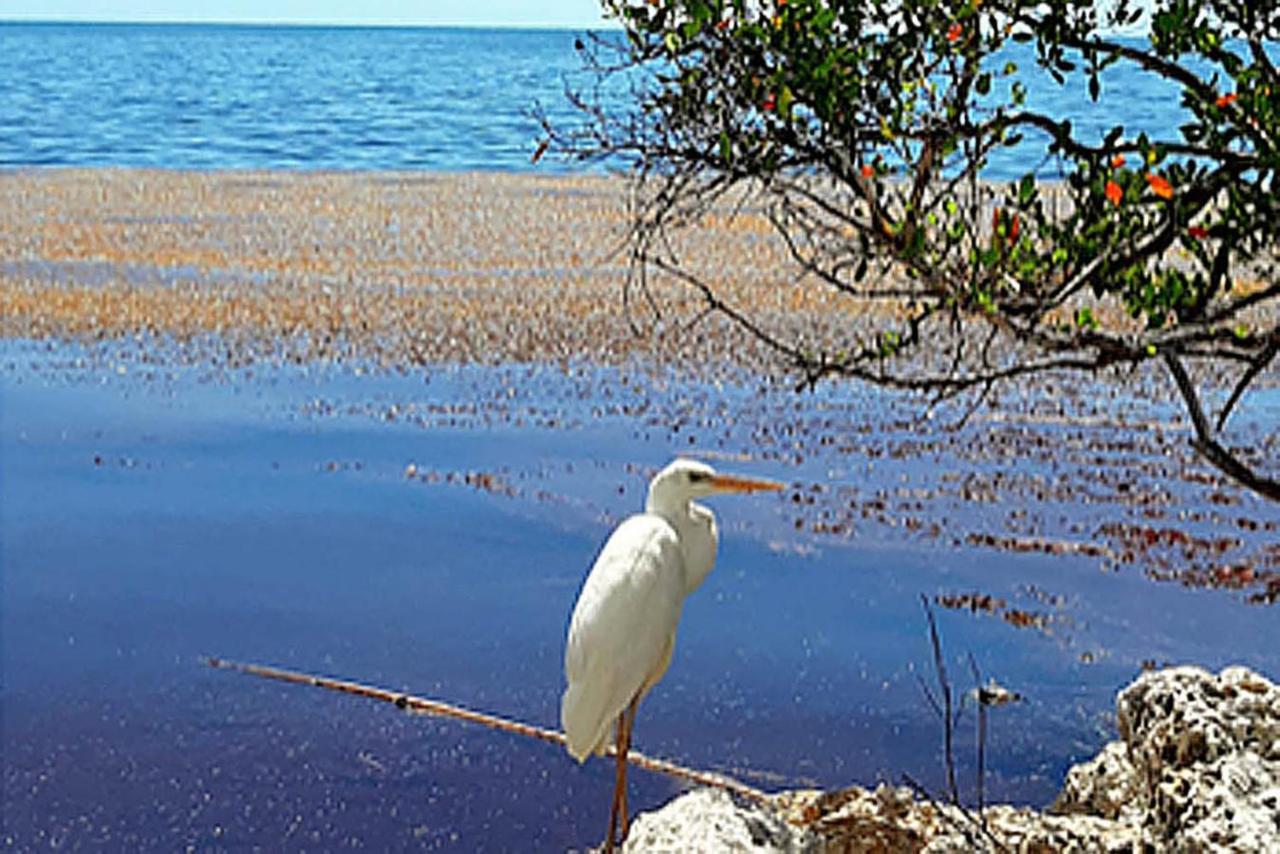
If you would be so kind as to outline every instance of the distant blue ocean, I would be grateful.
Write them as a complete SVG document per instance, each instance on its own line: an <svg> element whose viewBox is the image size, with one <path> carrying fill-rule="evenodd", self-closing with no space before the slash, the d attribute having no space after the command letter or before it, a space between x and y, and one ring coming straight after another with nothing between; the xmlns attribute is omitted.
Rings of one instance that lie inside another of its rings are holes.
<svg viewBox="0 0 1280 854"><path fill-rule="evenodd" d="M579 69L574 32L484 29L102 24L0 24L0 166L134 166L206 169L244 168L558 171L570 167L547 159L535 167L529 162L540 132L528 111L538 102L565 123L574 119L564 96L565 80ZM1089 104L1082 84L1060 89L1042 74L1026 78L1033 104L1059 118L1071 117L1086 135L1097 138L1115 122L1168 135L1185 120L1175 91L1129 69L1109 71L1103 105ZM1027 150L995 160L988 177L1016 177L1039 160ZM1029 70L1031 53L1023 49L1019 64Z"/></svg>

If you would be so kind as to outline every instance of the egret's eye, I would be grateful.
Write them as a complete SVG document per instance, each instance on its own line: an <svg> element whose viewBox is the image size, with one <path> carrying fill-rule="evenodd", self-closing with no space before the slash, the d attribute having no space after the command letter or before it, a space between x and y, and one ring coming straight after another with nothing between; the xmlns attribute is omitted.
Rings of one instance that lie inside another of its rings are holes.
<svg viewBox="0 0 1280 854"><path fill-rule="evenodd" d="M709 473L698 471L689 471L688 476L690 482L695 483L701 482L709 479L710 477Z"/></svg>

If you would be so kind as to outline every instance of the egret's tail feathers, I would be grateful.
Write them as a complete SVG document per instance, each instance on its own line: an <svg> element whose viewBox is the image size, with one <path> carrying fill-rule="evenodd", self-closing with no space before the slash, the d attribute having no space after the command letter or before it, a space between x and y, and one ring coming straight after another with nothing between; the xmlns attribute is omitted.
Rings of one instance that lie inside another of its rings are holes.
<svg viewBox="0 0 1280 854"><path fill-rule="evenodd" d="M602 698L589 696L581 685L570 684L563 694L561 709L561 723L566 736L566 745L569 753L581 763L592 753L602 753L613 717L603 707Z"/></svg>

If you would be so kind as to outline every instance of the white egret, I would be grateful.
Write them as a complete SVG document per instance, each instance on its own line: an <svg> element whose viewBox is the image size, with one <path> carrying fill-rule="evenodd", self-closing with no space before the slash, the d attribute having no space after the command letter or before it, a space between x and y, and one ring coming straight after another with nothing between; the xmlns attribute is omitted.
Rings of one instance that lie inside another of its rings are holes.
<svg viewBox="0 0 1280 854"><path fill-rule="evenodd" d="M717 493L752 492L783 489L780 483L717 473L708 464L677 458L650 481L644 512L623 520L605 543L582 587L571 618L565 653L566 689L562 698L561 719L569 752L581 763L592 753L604 754L612 730L616 739L617 766L606 851L612 851L620 816L622 840L628 831L625 772L631 732L639 700L661 679L670 664L677 626L685 598L700 586L714 566L718 540L715 514L692 500Z"/></svg>

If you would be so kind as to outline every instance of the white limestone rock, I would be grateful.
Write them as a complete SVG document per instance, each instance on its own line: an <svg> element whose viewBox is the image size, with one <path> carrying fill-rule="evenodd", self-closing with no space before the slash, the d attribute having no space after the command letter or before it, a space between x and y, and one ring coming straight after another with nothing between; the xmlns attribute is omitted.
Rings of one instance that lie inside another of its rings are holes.
<svg viewBox="0 0 1280 854"><path fill-rule="evenodd" d="M1095 759L1072 768L1051 812L1063 814L1085 814L1111 818L1139 828L1154 845L1194 851L1280 851L1280 688L1245 667L1228 667L1217 675L1196 667L1177 667L1144 675L1120 692L1117 699L1117 725L1121 740L1110 743Z"/></svg>
<svg viewBox="0 0 1280 854"><path fill-rule="evenodd" d="M1136 773L1137 794L1145 813L1144 822L1154 838L1196 850L1239 851L1280 851L1280 688L1244 667L1228 667L1216 676L1197 667L1180 667L1145 675L1118 696L1118 728Z"/></svg>
<svg viewBox="0 0 1280 854"><path fill-rule="evenodd" d="M816 839L806 829L791 826L776 812L749 802L736 803L725 791L714 789L698 789L679 796L657 811L641 814L633 821L623 850L629 854L640 852L751 852L755 854L808 854L819 851Z"/></svg>
<svg viewBox="0 0 1280 854"><path fill-rule="evenodd" d="M1099 754L1091 760L1073 766L1068 772L1062 789L1048 812L1061 815L1091 815L1113 820L1123 820L1140 823L1141 817L1140 794L1137 790L1138 780L1137 774L1130 761L1127 747L1123 742L1114 741L1107 744Z"/></svg>

